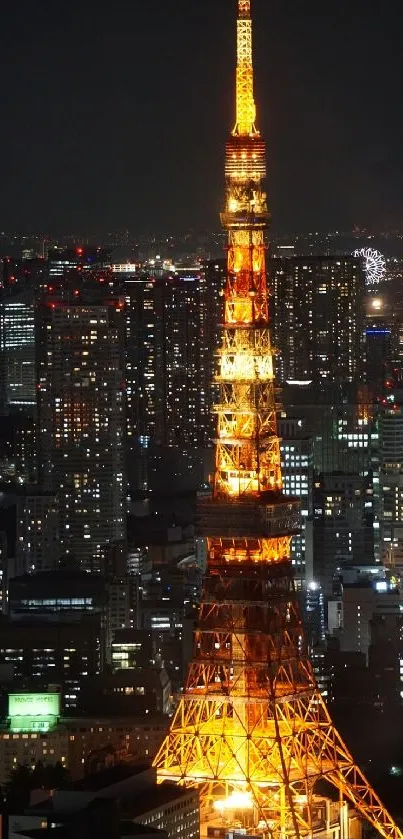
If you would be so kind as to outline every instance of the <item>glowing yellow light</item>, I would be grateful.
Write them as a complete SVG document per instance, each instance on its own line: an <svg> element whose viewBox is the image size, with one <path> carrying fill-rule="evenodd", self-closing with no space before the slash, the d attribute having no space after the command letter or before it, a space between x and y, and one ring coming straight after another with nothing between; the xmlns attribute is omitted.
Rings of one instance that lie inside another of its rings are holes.
<svg viewBox="0 0 403 839"><path fill-rule="evenodd" d="M232 356L226 355L223 356L221 362L221 378L228 380L248 380L271 381L273 378L273 361L271 355L257 356L240 353Z"/></svg>
<svg viewBox="0 0 403 839"><path fill-rule="evenodd" d="M227 477L227 487L229 496L234 497L248 493L252 494L259 492L259 481L255 472L248 472L248 473L239 471Z"/></svg>
<svg viewBox="0 0 403 839"><path fill-rule="evenodd" d="M236 82L236 123L233 134L240 136L252 136L258 134L255 127L256 113L253 90L252 38L252 24L250 16L250 5L246 3L238 8L240 14L237 25L237 59Z"/></svg>
<svg viewBox="0 0 403 839"><path fill-rule="evenodd" d="M253 808L253 802L250 793L246 792L234 791L228 798L214 802L214 808L220 811L239 809L249 809Z"/></svg>
<svg viewBox="0 0 403 839"><path fill-rule="evenodd" d="M376 297L372 299L372 308L376 310L380 310L383 306L383 301L381 298L377 297Z"/></svg>
<svg viewBox="0 0 403 839"><path fill-rule="evenodd" d="M280 441L277 434L275 392L273 385L273 355L270 342L264 232L268 218L263 182L266 173L265 146L255 128L250 8L250 0L239 0L237 90L237 123L226 150L226 210L221 218L228 231L228 253L223 336L219 357L217 424L213 497L200 504L200 534L206 537L207 567L192 659L185 688L168 733L155 759L159 782L166 780L200 787L202 836L215 835L218 821L226 834L238 828L250 836L258 833L272 839L308 839L315 828L314 785L322 774L338 790L341 800L351 799L357 816L364 816L385 839L403 839L400 832L365 779L333 725L308 658L290 562L291 539L299 521L295 502L282 496ZM345 809L345 830L349 835L348 814Z"/></svg>

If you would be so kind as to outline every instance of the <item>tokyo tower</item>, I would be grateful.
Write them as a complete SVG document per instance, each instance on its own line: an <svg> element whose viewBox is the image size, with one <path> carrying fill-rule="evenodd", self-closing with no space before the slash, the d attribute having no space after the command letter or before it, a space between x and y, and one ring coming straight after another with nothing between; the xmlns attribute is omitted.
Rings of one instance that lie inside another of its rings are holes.
<svg viewBox="0 0 403 839"><path fill-rule="evenodd" d="M280 839L309 836L360 839L362 817L384 837L403 837L356 763L333 724L316 682L308 654L294 586L290 556L291 538L298 530L298 501L283 496L279 440L277 433L272 351L269 330L269 299L265 260L265 232L269 220L264 183L266 173L265 144L257 130L253 83L251 0L238 0L236 95L236 123L226 147L226 200L221 222L228 232L228 260L218 378L217 431L213 496L200 504L200 533L207 538L207 567L194 647L185 689L167 736L155 760L159 779L199 786L201 798L201 835L221 839L239 834Z"/></svg>

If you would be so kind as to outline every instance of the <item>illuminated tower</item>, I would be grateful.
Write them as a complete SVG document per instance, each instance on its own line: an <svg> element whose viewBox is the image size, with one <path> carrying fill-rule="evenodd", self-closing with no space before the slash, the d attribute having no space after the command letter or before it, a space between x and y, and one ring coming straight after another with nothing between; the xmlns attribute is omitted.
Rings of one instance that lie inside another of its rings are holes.
<svg viewBox="0 0 403 839"><path fill-rule="evenodd" d="M272 353L269 336L268 293L266 281L264 233L268 218L263 182L265 175L265 147L255 126L250 9L250 0L239 0L236 124L226 150L226 205L222 220L228 232L228 267L224 301L224 324L218 378L219 392L214 496L201 504L199 529L207 538L207 568L192 660L184 692L167 737L155 760L160 779L201 785L201 835L224 838L241 830L255 836L287 837L296 836L359 837L360 825L353 811L348 811L348 802L386 837L402 836L365 779L333 725L319 691L307 653L293 581L289 546L297 525L297 501L283 496L279 444L276 427ZM322 796L316 782L325 779L337 789L337 804Z"/></svg>

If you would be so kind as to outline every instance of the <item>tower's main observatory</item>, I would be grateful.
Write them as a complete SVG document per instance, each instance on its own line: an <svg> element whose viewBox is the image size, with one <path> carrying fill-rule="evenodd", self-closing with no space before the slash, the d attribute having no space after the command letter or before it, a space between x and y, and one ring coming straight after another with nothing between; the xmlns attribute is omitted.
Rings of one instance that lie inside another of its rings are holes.
<svg viewBox="0 0 403 839"><path fill-rule="evenodd" d="M277 433L264 234L269 222L264 183L266 173L265 146L257 129L253 87L251 0L238 0L238 55L236 89L236 123L226 148L226 199L222 222L228 233L228 265L218 379L217 434L213 497L200 506L200 530L207 539L207 566L194 649L184 693L167 736L155 760L159 778L201 786L202 835L224 839L230 832L246 833L252 836L358 838L361 826L354 812L366 818L384 837L403 838L358 767L332 723L315 680L307 651L294 588L289 545L298 525L297 501L283 496L279 443ZM328 781L336 791L335 799L324 797L322 781Z"/></svg>

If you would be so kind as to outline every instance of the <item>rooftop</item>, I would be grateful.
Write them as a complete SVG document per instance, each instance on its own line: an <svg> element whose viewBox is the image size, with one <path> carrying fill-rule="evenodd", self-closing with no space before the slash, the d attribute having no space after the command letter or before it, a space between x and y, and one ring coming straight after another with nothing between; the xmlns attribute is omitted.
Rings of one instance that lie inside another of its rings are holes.
<svg viewBox="0 0 403 839"><path fill-rule="evenodd" d="M86 792L97 792L131 778L139 775L150 770L150 764L146 763L130 764L120 763L114 766L109 767L99 772L86 776L71 784L69 788L75 791Z"/></svg>
<svg viewBox="0 0 403 839"><path fill-rule="evenodd" d="M145 836L151 839L164 839L167 835L165 831L160 830L134 822L126 821L120 821L118 834L121 837L140 837ZM76 839L77 833L77 827L75 823L60 826L52 829L52 839ZM43 839L43 828L35 829L19 829L18 833L31 839Z"/></svg>
<svg viewBox="0 0 403 839"><path fill-rule="evenodd" d="M124 804L124 815L129 818L139 818L145 814L169 803L181 798L185 798L190 795L198 794L196 789L183 788L173 783L167 781L154 786L142 792L128 804Z"/></svg>

